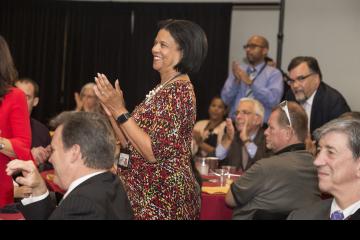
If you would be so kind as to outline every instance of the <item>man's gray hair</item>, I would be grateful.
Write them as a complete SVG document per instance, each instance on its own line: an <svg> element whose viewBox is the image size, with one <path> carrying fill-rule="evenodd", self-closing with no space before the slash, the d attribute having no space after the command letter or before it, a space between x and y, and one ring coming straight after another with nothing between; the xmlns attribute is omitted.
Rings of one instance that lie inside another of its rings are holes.
<svg viewBox="0 0 360 240"><path fill-rule="evenodd" d="M315 139L318 141L325 135L331 132L335 132L340 133L347 135L348 140L347 144L349 148L352 152L353 158L356 159L360 157L360 121L356 119L351 119L337 118L327 123L321 127L315 130L314 135Z"/></svg>
<svg viewBox="0 0 360 240"><path fill-rule="evenodd" d="M59 121L60 126L63 126L62 133L62 141L65 149L69 149L76 144L80 146L80 150L86 166L93 169L109 169L113 166L115 158L115 137L108 120L101 114L92 112L67 112Z"/></svg>
<svg viewBox="0 0 360 240"><path fill-rule="evenodd" d="M240 99L239 103L240 105L240 102L250 102L254 104L254 110L257 115L261 117L261 122L263 121L264 117L265 110L264 109L263 105L258 100L251 98L245 97Z"/></svg>

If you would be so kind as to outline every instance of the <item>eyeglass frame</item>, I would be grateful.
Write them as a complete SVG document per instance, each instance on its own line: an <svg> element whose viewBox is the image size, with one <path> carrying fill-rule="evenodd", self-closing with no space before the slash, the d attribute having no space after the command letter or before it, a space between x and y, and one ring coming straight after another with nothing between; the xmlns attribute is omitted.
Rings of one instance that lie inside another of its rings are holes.
<svg viewBox="0 0 360 240"><path fill-rule="evenodd" d="M243 45L243 49L246 50L247 48L254 49L257 47L261 48L265 48L266 47L261 45L255 44L245 44L247 45Z"/></svg>
<svg viewBox="0 0 360 240"><path fill-rule="evenodd" d="M295 81L299 81L300 83L304 82L304 80L313 75L317 73L312 72L306 75L305 76L301 75L294 79L291 79L288 75L287 78L286 83L289 85L291 85L295 83Z"/></svg>
<svg viewBox="0 0 360 240"><path fill-rule="evenodd" d="M240 111L239 112L238 110L234 112L236 117L237 116L240 114L240 113L245 115L249 115L253 114L258 115L258 114L254 112Z"/></svg>
<svg viewBox="0 0 360 240"><path fill-rule="evenodd" d="M282 101L279 105L279 106L285 113L289 122L291 129L292 127L292 123L289 110L288 106L288 102L289 101L286 100Z"/></svg>

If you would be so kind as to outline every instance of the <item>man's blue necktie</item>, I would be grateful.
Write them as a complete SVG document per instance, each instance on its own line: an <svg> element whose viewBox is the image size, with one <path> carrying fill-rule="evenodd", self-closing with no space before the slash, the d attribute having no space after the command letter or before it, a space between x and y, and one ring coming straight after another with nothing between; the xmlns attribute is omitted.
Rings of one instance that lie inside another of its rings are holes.
<svg viewBox="0 0 360 240"><path fill-rule="evenodd" d="M252 67L248 67L247 69L247 73L251 79L252 81L254 78L256 73L256 69Z"/></svg>
<svg viewBox="0 0 360 240"><path fill-rule="evenodd" d="M247 74L248 74L250 79L253 80L256 78L256 69L251 67L248 67L247 70ZM252 95L252 89L249 87L250 88L246 90L245 97L251 97Z"/></svg>
<svg viewBox="0 0 360 240"><path fill-rule="evenodd" d="M330 217L331 220L343 220L344 218L344 214L340 211L336 211L332 213Z"/></svg>

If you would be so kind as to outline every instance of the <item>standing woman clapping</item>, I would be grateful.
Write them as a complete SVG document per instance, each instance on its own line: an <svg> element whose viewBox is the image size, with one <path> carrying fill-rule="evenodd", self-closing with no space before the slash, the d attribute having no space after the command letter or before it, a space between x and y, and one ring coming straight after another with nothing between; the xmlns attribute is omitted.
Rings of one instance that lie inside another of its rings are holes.
<svg viewBox="0 0 360 240"><path fill-rule="evenodd" d="M122 145L129 151L122 150L123 157L119 164L123 169L118 173L125 184L136 219L198 219L200 210L200 192L191 168L191 149L192 131L196 117L196 103L194 91L188 73L198 71L207 53L207 40L204 32L198 24L185 20L169 20L160 22L158 32L152 49L153 59L153 69L159 72L161 83L147 95L143 102L139 104L131 114L127 111L124 103L123 94L118 80L113 88L104 74L97 75L95 92L111 117L116 121L121 131L116 131L122 141Z"/></svg>

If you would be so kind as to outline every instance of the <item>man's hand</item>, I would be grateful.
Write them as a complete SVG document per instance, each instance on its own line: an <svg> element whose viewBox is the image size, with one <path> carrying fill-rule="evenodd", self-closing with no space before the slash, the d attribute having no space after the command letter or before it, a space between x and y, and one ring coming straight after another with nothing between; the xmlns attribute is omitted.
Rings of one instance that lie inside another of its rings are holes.
<svg viewBox="0 0 360 240"><path fill-rule="evenodd" d="M76 107L75 111L81 111L81 110L83 106L83 102L81 98L79 93L77 92L74 93L74 98L76 103Z"/></svg>
<svg viewBox="0 0 360 240"><path fill-rule="evenodd" d="M25 186L14 186L14 198L26 198L32 195L32 188Z"/></svg>
<svg viewBox="0 0 360 240"><path fill-rule="evenodd" d="M226 121L226 134L224 134L221 144L225 149L229 149L230 146L234 138L235 133L235 129L233 125L232 120L229 118L227 118Z"/></svg>
<svg viewBox="0 0 360 240"><path fill-rule="evenodd" d="M242 70L239 63L235 61L233 61L232 65L232 69L233 73L236 78L236 79L239 84L241 80L242 81L246 84L248 85L252 84L252 81L249 76L246 72Z"/></svg>
<svg viewBox="0 0 360 240"><path fill-rule="evenodd" d="M25 161L16 159L11 161L7 164L6 173L10 176L19 171L21 171L23 175L16 178L15 180L18 184L31 188L32 196L39 196L45 193L46 193L47 189L46 185L40 174L37 169L37 168L31 160Z"/></svg>
<svg viewBox="0 0 360 240"><path fill-rule="evenodd" d="M248 140L249 138L249 123L248 116L245 116L245 122L243 127L240 133L240 139L244 142Z"/></svg>
<svg viewBox="0 0 360 240"><path fill-rule="evenodd" d="M31 151L32 155L35 160L37 164L38 165L47 161L47 160L50 156L51 152L51 148L49 144L46 148L42 147L43 146L37 147L35 147L31 149Z"/></svg>

